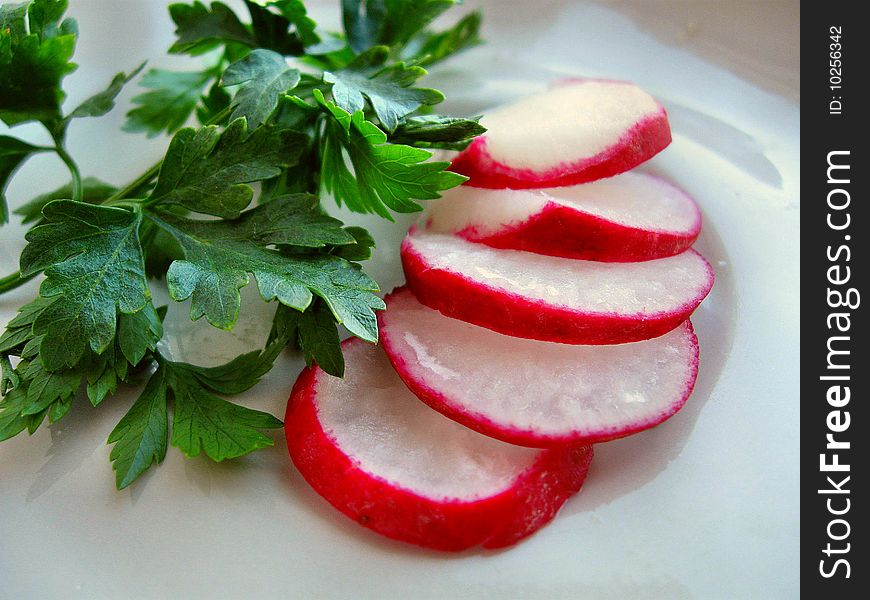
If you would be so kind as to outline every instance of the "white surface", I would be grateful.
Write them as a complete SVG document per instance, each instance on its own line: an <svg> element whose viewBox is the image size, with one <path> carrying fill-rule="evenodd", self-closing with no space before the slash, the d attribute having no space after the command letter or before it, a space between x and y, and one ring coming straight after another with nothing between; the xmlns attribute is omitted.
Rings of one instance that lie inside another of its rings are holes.
<svg viewBox="0 0 870 600"><path fill-rule="evenodd" d="M513 250L498 249L467 241L456 236L417 229L409 237L411 252L421 257L425 269L437 269L457 274L481 287L516 295L545 306L563 307L585 313L625 315L642 319L650 315L675 312L689 304L696 304L710 286L710 275L704 260L698 253L689 250L674 256L639 262L610 263L554 257Z"/></svg>
<svg viewBox="0 0 870 600"><path fill-rule="evenodd" d="M567 436L573 432L589 435L601 435L650 422L673 410L673 406L684 399L693 382L697 349L691 329L685 324L662 336L641 342L614 345L580 346L551 343L512 337L448 317L423 305L409 291L391 298L384 320L383 336L390 335L391 347L406 365L413 381L442 395L450 405L504 428L525 430L548 436Z"/></svg>
<svg viewBox="0 0 870 600"><path fill-rule="evenodd" d="M513 482L535 462L541 452L504 443L468 429L428 408L405 387L382 350L368 344L356 343L345 351L346 371L343 380L322 373L317 377L315 402L321 427L341 450L365 471L396 486L436 500L453 499L468 501L494 496L510 487Z"/></svg>
<svg viewBox="0 0 870 600"><path fill-rule="evenodd" d="M571 164L594 157L616 144L639 123L660 114L661 107L647 92L634 85L622 82L602 81L584 81L559 86L540 94L530 96L485 114L480 123L488 129L484 135L488 155L497 162L514 168L545 171L566 163Z"/></svg>
<svg viewBox="0 0 870 600"><path fill-rule="evenodd" d="M427 229L440 232L459 232L469 227L473 228L474 237L497 234L537 217L548 205L559 206L602 218L621 225L659 232L667 232L686 235L697 231L700 215L695 202L679 189L658 178L639 172L627 172L613 177L585 184L545 189L491 189L460 186L447 191L442 199L428 212Z"/></svg>
<svg viewBox="0 0 870 600"><path fill-rule="evenodd" d="M698 245L717 270L717 284L694 318L701 345L701 366L695 394L683 411L661 426L627 439L600 445L582 493L569 501L553 523L514 549L448 556L386 541L348 521L315 495L292 469L278 433L275 448L220 465L184 459L171 447L164 463L125 492L115 492L105 439L134 396L127 390L93 410L80 402L58 426L0 444L0 599L302 598L353 599L457 598L564 599L788 599L798 597L799 271L799 108L791 101L765 92L679 48L663 44L629 18L602 7L550 1L539 3L493 3L487 10L487 46L435 70L431 83L447 92L452 110L473 115L484 107L545 86L555 76L586 75L633 79L666 103L676 140L649 165L695 196L704 211L705 226ZM69 78L71 106L144 58L180 69L185 60L159 58L171 42L172 26L159 2L81 0L73 4L83 35L76 57L82 68ZM132 88L122 95L122 107L101 121L83 120L72 127L72 150L90 173L122 184L157 159L166 141L103 131L120 126ZM170 345L179 355L212 363L262 340L266 327L252 315L231 334L216 333L198 323L186 337L172 336ZM375 263L366 268L387 290L401 281L397 250L403 231L373 218L358 219L376 230L380 241ZM244 402L280 415L301 361L287 357ZM9 191L13 205L64 182L64 171L51 158L39 157L22 172ZM0 229L2 272L10 271L22 243L19 229ZM1 322L36 288L32 284L0 299ZM706 18L718 22L731 5L712 2ZM170 330L186 322L187 306L174 309ZM694 37L704 36L703 19L695 18ZM243 314L259 304L247 294ZM778 32L778 20L769 20L765 31Z"/></svg>

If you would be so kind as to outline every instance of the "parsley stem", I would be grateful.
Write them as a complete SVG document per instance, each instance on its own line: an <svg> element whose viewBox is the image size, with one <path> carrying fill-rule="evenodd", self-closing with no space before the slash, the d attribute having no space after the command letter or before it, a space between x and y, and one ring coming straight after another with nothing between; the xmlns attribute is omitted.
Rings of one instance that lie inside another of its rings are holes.
<svg viewBox="0 0 870 600"><path fill-rule="evenodd" d="M78 166L66 150L62 143L58 142L54 149L59 158L65 163L69 170L72 177L72 200L81 202L83 198L83 191L81 174Z"/></svg>
<svg viewBox="0 0 870 600"><path fill-rule="evenodd" d="M0 278L0 294L13 290L31 280L35 275L34 273L23 278L19 270L4 277Z"/></svg>
<svg viewBox="0 0 870 600"><path fill-rule="evenodd" d="M134 194L140 188L150 183L159 172L162 162L162 160L152 166L135 180L125 186L107 198L102 204L112 205L116 204L119 200L128 199L130 195Z"/></svg>

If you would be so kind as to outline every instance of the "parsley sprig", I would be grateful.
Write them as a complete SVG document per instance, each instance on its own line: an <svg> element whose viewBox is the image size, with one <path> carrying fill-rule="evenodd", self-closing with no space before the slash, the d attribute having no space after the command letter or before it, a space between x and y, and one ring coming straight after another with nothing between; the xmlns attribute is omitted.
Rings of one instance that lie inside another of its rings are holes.
<svg viewBox="0 0 870 600"><path fill-rule="evenodd" d="M263 431L282 426L273 415L240 406L225 398L248 390L270 369L281 350L289 345L336 377L344 373L339 327L372 343L378 339L375 311L385 308L377 285L358 264L371 256L372 238L363 228L348 226L327 214L320 199L329 196L351 210L392 219L394 212L420 211L420 200L433 199L465 179L447 170L449 163L432 160L431 148L460 149L483 131L475 119L439 116L430 108L443 100L442 93L419 84L429 66L478 43L480 16L474 12L444 31L428 27L457 0L342 0L344 33L325 32L309 17L302 0L245 0L246 17L219 2L170 4L177 38L168 52L196 57L199 69L176 71L138 68L115 75L105 88L67 112L62 80L77 69L72 60L78 35L75 19L66 18L67 0L30 0L0 4L0 121L11 128L23 123L40 123L51 136L52 145L38 146L11 135L0 135L0 225L10 219L4 191L17 170L34 155L52 153L69 168L70 183L18 206L14 212L29 226L19 272L0 278L0 294L44 274L38 296L21 307L0 337L0 441L65 417L79 390L96 407L125 383L145 383L140 395L108 438L119 490L164 458L170 442L188 456L203 454L216 461L237 457L274 443ZM219 329L232 329L242 311L240 289L253 282L264 301L277 303L272 330L264 346L217 367L206 368L172 360L159 351L165 307L154 306L148 280L164 280L173 301L189 302L191 319L203 318ZM99 117L111 111L122 88L137 76L144 91L135 97L124 130L171 137L164 158L121 189L86 176L65 145L67 130L77 119Z"/></svg>

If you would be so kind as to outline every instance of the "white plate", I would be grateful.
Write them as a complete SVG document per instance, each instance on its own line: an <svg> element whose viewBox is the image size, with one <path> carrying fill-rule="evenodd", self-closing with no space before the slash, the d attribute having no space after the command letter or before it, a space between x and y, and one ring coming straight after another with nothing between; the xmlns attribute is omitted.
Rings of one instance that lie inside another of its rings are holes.
<svg viewBox="0 0 870 600"><path fill-rule="evenodd" d="M185 459L171 447L164 463L126 491L115 492L105 439L135 395L127 389L96 410L81 401L59 425L0 444L0 598L439 598L792 598L798 595L798 541L799 191L798 174L799 108L795 101L766 92L690 52L661 42L643 29L648 25L605 8L568 2L492 3L488 9L488 46L438 68L431 83L448 92L450 110L469 113L539 88L555 77L581 74L633 79L663 100L671 112L675 143L648 165L695 195L704 210L705 228L698 245L717 270L717 285L694 319L701 344L701 369L695 393L681 413L654 430L597 447L595 461L582 494L570 500L553 523L519 546L503 551L442 555L385 540L355 525L316 496L292 468L279 432L275 447L225 464ZM144 58L162 56L173 31L160 2L74 2L83 35L76 58L83 68L69 79L71 105ZM157 158L166 142L104 131L120 124L132 90L126 90L120 107L102 121L88 120L74 126L70 145L90 173L121 184ZM169 320L168 346L178 357L211 364L261 343L266 330L265 308L249 295L243 312L248 315L232 335L187 322L185 304L174 308ZM407 219L394 227L375 219L348 218L368 225L380 241L375 261L366 268L387 290L402 280L396 250ZM242 402L280 415L301 361L288 355ZM42 156L25 169L10 189L12 204L64 182L64 171ZM0 229L2 273L13 270L22 229ZM0 298L0 323L5 323L37 284ZM163 58L155 63L182 69L185 60ZM37 128L16 130L40 140ZM703 40L704 19L692 31ZM776 22L754 26L774 32ZM720 16L707 10L710 23Z"/></svg>

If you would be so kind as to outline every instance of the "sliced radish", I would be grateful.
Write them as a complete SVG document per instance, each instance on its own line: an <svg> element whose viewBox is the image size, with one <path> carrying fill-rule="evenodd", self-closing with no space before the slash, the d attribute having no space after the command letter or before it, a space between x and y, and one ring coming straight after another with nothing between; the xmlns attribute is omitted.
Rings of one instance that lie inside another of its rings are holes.
<svg viewBox="0 0 870 600"><path fill-rule="evenodd" d="M698 361L698 344L689 320L663 336L636 343L601 346L574 346L510 337L441 314L419 303L408 289L398 289L387 297L387 310L380 314L382 344L397 373L416 396L437 410L472 429L506 442L536 447L546 447L568 443L596 443L618 438L655 426L676 413L684 405L695 383Z"/></svg>
<svg viewBox="0 0 870 600"><path fill-rule="evenodd" d="M692 250L670 257L642 262L608 263L559 258L512 250L495 249L456 237L412 228L402 244L401 255L408 286L422 303L447 315L512 336L573 344L612 344L644 340L664 334L685 321L708 293L713 283L713 271L701 255Z"/></svg>
<svg viewBox="0 0 870 600"><path fill-rule="evenodd" d="M580 185L539 190L494 190L461 186L449 191L436 203L426 221L426 228L433 231L454 233L465 239L498 248L521 250L554 256L613 262L648 260L678 254L691 246L701 230L701 214L695 202L678 188L655 176L637 173L625 173L616 177Z"/></svg>
<svg viewBox="0 0 870 600"><path fill-rule="evenodd" d="M649 159L668 145L671 137L666 111L654 98L634 84L612 80L579 79L565 82L541 94L526 98L488 113L481 121L488 131L473 141L453 162L450 169L468 176L470 185L488 188L532 188L573 185L612 176L628 170Z"/></svg>
<svg viewBox="0 0 870 600"><path fill-rule="evenodd" d="M287 407L285 426L290 457L309 484L332 505L362 525L388 537L435 549L456 551L480 545L489 549L514 544L549 522L567 498L580 489L592 457L591 446L536 450L507 444L472 431L430 409L411 394L394 371L382 350L354 338L343 343L346 371L343 379L331 377L316 367L304 370L295 385Z"/></svg>

